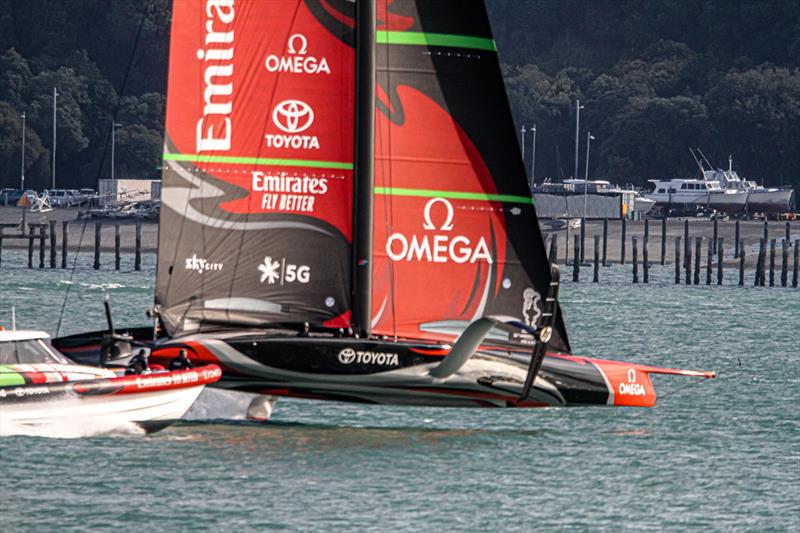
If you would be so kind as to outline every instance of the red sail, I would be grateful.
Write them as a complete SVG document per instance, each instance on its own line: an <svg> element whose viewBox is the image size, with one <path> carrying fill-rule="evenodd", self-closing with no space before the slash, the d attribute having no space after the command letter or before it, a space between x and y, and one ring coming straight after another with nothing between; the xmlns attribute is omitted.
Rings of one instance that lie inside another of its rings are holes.
<svg viewBox="0 0 800 533"><path fill-rule="evenodd" d="M156 301L171 333L200 328L202 323L331 322L346 326L350 303L354 131L354 60L352 26L335 22L353 17L345 3L335 8L323 0L236 1L232 0L184 0L174 2L171 40L157 290Z"/></svg>
<svg viewBox="0 0 800 533"><path fill-rule="evenodd" d="M372 317L373 333L419 339L446 338L461 331L466 323L489 314L538 327L549 282L549 267L522 165L488 20L481 0L459 1L455 17L451 3L416 0L379 0L378 50L373 279ZM553 347L565 351L570 350L563 325L559 319Z"/></svg>

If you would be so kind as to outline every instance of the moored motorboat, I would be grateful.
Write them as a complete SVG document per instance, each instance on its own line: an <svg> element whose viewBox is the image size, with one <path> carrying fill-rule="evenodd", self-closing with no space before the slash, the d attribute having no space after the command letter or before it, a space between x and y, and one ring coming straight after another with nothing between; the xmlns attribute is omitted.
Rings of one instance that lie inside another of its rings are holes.
<svg viewBox="0 0 800 533"><path fill-rule="evenodd" d="M194 402L206 384L216 382L222 376L219 367L213 365L169 371L149 370L144 365L137 374L125 369L117 370L75 364L51 347L46 333L38 331L0 331L0 435L31 431L48 433L50 429L55 429L55 434L61 436L81 435L85 433L108 432L129 426L135 426L149 432L161 429L181 418Z"/></svg>

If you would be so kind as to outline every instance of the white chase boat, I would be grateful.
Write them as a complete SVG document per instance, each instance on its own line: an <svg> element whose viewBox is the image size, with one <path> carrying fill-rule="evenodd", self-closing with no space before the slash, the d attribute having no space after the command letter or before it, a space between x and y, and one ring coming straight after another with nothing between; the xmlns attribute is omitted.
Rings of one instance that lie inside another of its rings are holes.
<svg viewBox="0 0 800 533"><path fill-rule="evenodd" d="M59 436L79 436L89 429L91 433L110 432L127 425L135 425L149 432L162 429L183 416L206 385L221 378L221 370L215 365L169 371L153 371L145 369L140 374L123 369L118 373L109 369L75 364L54 349L48 342L49 336L42 331L0 331L0 435L26 433L30 431L54 429Z"/></svg>

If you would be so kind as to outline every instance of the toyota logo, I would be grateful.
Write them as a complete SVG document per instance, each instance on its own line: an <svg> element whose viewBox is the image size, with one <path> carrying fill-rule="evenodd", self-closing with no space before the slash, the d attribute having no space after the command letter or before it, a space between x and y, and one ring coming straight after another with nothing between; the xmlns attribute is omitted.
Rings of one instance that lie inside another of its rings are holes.
<svg viewBox="0 0 800 533"><path fill-rule="evenodd" d="M349 348L345 348L339 352L338 357L339 361L343 364L349 364L353 362L356 357L356 353L354 349Z"/></svg>
<svg viewBox="0 0 800 533"><path fill-rule="evenodd" d="M275 125L281 130L287 133L292 134L300 133L306 130L313 124L314 118L314 113L310 106L304 102L299 100L286 100L277 104L274 109L272 115L272 119Z"/></svg>

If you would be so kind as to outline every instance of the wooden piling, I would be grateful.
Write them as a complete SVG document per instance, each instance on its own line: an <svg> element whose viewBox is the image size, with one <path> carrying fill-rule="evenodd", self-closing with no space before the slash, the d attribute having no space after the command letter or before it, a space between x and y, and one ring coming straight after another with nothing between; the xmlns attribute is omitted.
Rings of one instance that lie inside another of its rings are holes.
<svg viewBox="0 0 800 533"><path fill-rule="evenodd" d="M691 245L684 245L684 251L686 255L685 260L685 285L691 285L692 281L692 254Z"/></svg>
<svg viewBox="0 0 800 533"><path fill-rule="evenodd" d="M594 234L594 260L593 279L593 283L599 283L599 236Z"/></svg>
<svg viewBox="0 0 800 533"><path fill-rule="evenodd" d="M762 237L760 240L757 260L755 277L754 286L763 286L763 274L765 251L765 241Z"/></svg>
<svg viewBox="0 0 800 533"><path fill-rule="evenodd" d="M739 268L739 286L744 286L745 265L745 261L744 242L740 241L739 245L740 253L739 257L740 261Z"/></svg>
<svg viewBox="0 0 800 533"><path fill-rule="evenodd" d="M649 282L649 238L646 234L643 243L643 282L648 285Z"/></svg>
<svg viewBox="0 0 800 533"><path fill-rule="evenodd" d="M718 238L717 251L717 286L722 285L723 279L723 265L724 243L724 238Z"/></svg>
<svg viewBox="0 0 800 533"><path fill-rule="evenodd" d="M625 264L626 254L626 218L622 218L621 223L621 242L620 240L621 250L620 261L623 266Z"/></svg>
<svg viewBox="0 0 800 533"><path fill-rule="evenodd" d="M137 272L141 270L141 223L137 221L135 228L135 261L134 268Z"/></svg>
<svg viewBox="0 0 800 533"><path fill-rule="evenodd" d="M707 248L707 255L706 278L706 285L711 285L712 275L713 251L712 241L709 240Z"/></svg>
<svg viewBox="0 0 800 533"><path fill-rule="evenodd" d="M770 239L770 251L769 274L769 286L774 288L775 282L775 270L776 248L776 239Z"/></svg>
<svg viewBox="0 0 800 533"><path fill-rule="evenodd" d="M580 241L580 262L583 263L585 259L585 244L586 222L586 218L582 216L581 220Z"/></svg>
<svg viewBox="0 0 800 533"><path fill-rule="evenodd" d="M633 283L637 284L639 280L638 271L638 240L637 236L632 236L633 263Z"/></svg>
<svg viewBox="0 0 800 533"><path fill-rule="evenodd" d="M798 288L800 263L800 239L795 239L793 247L793 263L792 288Z"/></svg>
<svg viewBox="0 0 800 533"><path fill-rule="evenodd" d="M0 265L2 265L2 251L3 245L4 231L4 227L0 225Z"/></svg>
<svg viewBox="0 0 800 533"><path fill-rule="evenodd" d="M735 223L735 245L734 258L738 258L740 253L744 253L743 249L740 246L740 222L737 220Z"/></svg>
<svg viewBox="0 0 800 533"><path fill-rule="evenodd" d="M666 236L667 224L666 217L662 218L661 231L661 252L660 263L662 266L665 265L666 245Z"/></svg>
<svg viewBox="0 0 800 533"><path fill-rule="evenodd" d="M61 268L64 269L67 267L68 235L69 235L69 225L68 221L62 221L62 253Z"/></svg>
<svg viewBox="0 0 800 533"><path fill-rule="evenodd" d="M681 237L676 237L675 242L675 284L680 284L681 262L680 253Z"/></svg>
<svg viewBox="0 0 800 533"><path fill-rule="evenodd" d="M49 221L50 245L50 268L55 270L56 266L57 247L56 236L56 221Z"/></svg>
<svg viewBox="0 0 800 533"><path fill-rule="evenodd" d="M689 226L689 222L687 219L684 224L684 268L688 267L687 266L687 262L690 266L690 249Z"/></svg>
<svg viewBox="0 0 800 533"><path fill-rule="evenodd" d="M97 271L100 267L100 255L101 239L101 235L102 223L98 222L95 225L95 230L94 253L94 261L93 268Z"/></svg>
<svg viewBox="0 0 800 533"><path fill-rule="evenodd" d="M785 234L782 251L781 276L781 287L788 287L788 263L790 243L790 224L787 220L785 230Z"/></svg>
<svg viewBox="0 0 800 533"><path fill-rule="evenodd" d="M699 279L700 273L701 258L702 248L702 237L695 237L695 252L694 273L693 282L695 285L699 285L700 277Z"/></svg>
<svg viewBox="0 0 800 533"><path fill-rule="evenodd" d="M768 244L769 239L768 232L768 221L765 220L763 227L763 231L764 235L763 237L765 242L765 247L767 242Z"/></svg>
<svg viewBox="0 0 800 533"><path fill-rule="evenodd" d="M120 254L120 244L121 238L120 229L120 225L117 221L115 224L115 269L120 270L121 257Z"/></svg>
<svg viewBox="0 0 800 533"><path fill-rule="evenodd" d="M42 223L39 227L39 268L42 269L45 267L45 261L46 239L46 226Z"/></svg>
<svg viewBox="0 0 800 533"><path fill-rule="evenodd" d="M28 268L33 268L33 255L34 241L34 237L32 233L28 233Z"/></svg>
<svg viewBox="0 0 800 533"><path fill-rule="evenodd" d="M716 254L716 250L718 235L718 219L716 215L713 220L713 245L714 251Z"/></svg>
<svg viewBox="0 0 800 533"><path fill-rule="evenodd" d="M565 259L564 263L565 267L569 265L569 251L570 237L570 233L569 220L567 220L566 230L565 243Z"/></svg>
<svg viewBox="0 0 800 533"><path fill-rule="evenodd" d="M573 254L573 282L579 282L580 260L580 253L579 248L580 244L579 239L579 235L574 235L573 238L574 245Z"/></svg>
<svg viewBox="0 0 800 533"><path fill-rule="evenodd" d="M558 246L557 242L558 236L557 234L552 234L550 241L550 245L548 259L551 265L557 264L557 246Z"/></svg>
<svg viewBox="0 0 800 533"><path fill-rule="evenodd" d="M602 263L603 267L607 266L607 251L608 229L608 219L606 218L604 219L603 228Z"/></svg>

